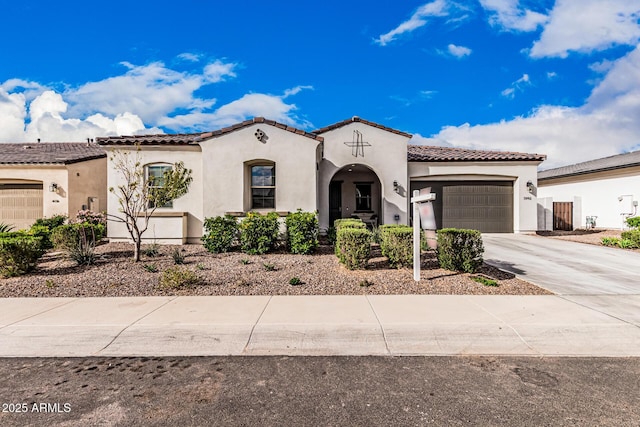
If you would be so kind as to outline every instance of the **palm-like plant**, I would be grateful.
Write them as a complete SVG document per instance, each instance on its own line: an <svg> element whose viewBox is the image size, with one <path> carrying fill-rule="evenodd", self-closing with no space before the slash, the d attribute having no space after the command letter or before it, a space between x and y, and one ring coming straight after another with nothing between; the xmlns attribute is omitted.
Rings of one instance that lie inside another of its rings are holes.
<svg viewBox="0 0 640 427"><path fill-rule="evenodd" d="M8 224L2 223L0 223L0 233L4 233L12 231L14 228L14 227Z"/></svg>

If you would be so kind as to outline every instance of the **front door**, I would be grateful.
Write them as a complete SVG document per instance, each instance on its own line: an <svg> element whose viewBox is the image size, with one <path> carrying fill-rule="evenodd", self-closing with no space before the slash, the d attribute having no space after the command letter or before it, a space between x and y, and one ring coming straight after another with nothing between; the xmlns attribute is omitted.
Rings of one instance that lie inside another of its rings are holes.
<svg viewBox="0 0 640 427"><path fill-rule="evenodd" d="M332 227L336 219L342 218L342 181L333 181L330 183L329 194L329 226Z"/></svg>

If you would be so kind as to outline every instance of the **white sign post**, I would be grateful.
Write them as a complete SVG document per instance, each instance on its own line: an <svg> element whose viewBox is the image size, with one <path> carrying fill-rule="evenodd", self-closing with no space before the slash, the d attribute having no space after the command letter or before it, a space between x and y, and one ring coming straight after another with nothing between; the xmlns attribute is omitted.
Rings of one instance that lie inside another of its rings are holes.
<svg viewBox="0 0 640 427"><path fill-rule="evenodd" d="M420 269L421 241L420 236L421 232L420 219L420 212L419 207L421 203L425 203L433 201L436 197L435 193L420 194L420 190L414 190L411 202L413 205L413 241L414 245L413 250L413 276L415 281L420 281Z"/></svg>

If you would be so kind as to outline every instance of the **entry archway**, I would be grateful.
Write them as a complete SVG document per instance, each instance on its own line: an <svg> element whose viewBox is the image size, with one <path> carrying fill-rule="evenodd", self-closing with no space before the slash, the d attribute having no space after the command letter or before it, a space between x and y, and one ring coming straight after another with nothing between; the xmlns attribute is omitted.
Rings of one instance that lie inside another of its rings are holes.
<svg viewBox="0 0 640 427"><path fill-rule="evenodd" d="M382 205L382 188L381 181L373 170L363 164L351 164L343 167L336 172L329 183L329 223L331 227L336 219L345 218L360 218L370 226L376 226L380 224L380 218L383 218Z"/></svg>

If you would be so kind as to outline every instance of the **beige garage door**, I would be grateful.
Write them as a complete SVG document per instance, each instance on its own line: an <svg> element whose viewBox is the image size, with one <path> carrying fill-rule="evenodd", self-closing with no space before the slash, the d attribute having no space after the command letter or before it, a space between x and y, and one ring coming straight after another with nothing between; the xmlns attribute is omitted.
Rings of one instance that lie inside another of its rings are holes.
<svg viewBox="0 0 640 427"><path fill-rule="evenodd" d="M427 187L431 187L431 192L436 193L436 199L433 204L437 228L460 228L473 229L489 233L513 233L513 183L502 181L455 181L445 182L441 181L423 182L411 182L411 191Z"/></svg>
<svg viewBox="0 0 640 427"><path fill-rule="evenodd" d="M474 229L489 233L513 233L513 188L512 183L498 182L464 183L446 185L443 189L443 227Z"/></svg>
<svg viewBox="0 0 640 427"><path fill-rule="evenodd" d="M30 227L36 219L43 217L43 188L42 184L0 184L0 223L11 224L16 230Z"/></svg>

